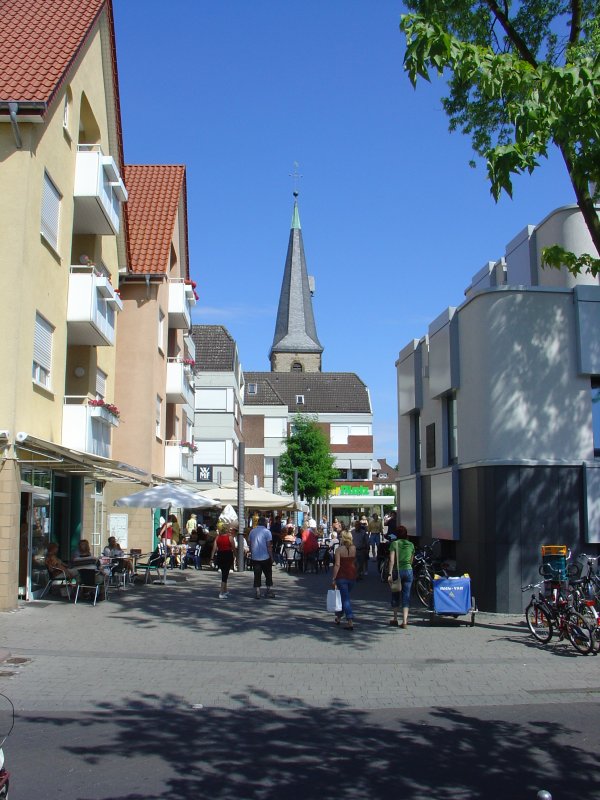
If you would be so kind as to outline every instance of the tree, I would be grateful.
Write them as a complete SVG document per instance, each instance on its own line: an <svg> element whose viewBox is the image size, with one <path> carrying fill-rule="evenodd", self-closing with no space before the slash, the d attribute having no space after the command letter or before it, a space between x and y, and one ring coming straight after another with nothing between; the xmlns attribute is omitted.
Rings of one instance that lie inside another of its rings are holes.
<svg viewBox="0 0 600 800"><path fill-rule="evenodd" d="M316 498L325 496L334 487L334 481L338 474L334 466L334 458L330 453L327 437L319 427L315 418L308 415L297 414L293 418L291 435L286 439L286 449L279 459L279 471L284 491L291 494L294 489L294 471L298 471L298 492L301 498L311 502Z"/></svg>
<svg viewBox="0 0 600 800"><path fill-rule="evenodd" d="M383 506L384 512L390 512L396 505L396 490L391 487L384 487L379 493L379 495L384 496L388 496L393 497L393 501L388 505Z"/></svg>
<svg viewBox="0 0 600 800"><path fill-rule="evenodd" d="M459 129L471 136L474 152L486 159L492 194L497 201L503 190L512 197L512 175L527 172L531 174L554 143L561 153L579 206L595 247L600 254L600 221L594 204L600 197L600 24L597 14L598 0L446 0L407 0L406 5L414 13L402 16L400 26L407 40L404 65L414 87L419 77L429 81L429 70L450 71L449 92L442 102L453 130ZM578 257L555 244L543 252L544 263L556 267L564 265L572 272L588 271L595 275L600 271L600 259L587 253Z"/></svg>

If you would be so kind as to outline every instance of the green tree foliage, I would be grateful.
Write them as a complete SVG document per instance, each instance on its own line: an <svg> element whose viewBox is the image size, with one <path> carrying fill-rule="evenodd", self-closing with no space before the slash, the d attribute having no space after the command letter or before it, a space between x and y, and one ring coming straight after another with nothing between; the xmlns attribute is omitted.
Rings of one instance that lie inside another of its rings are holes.
<svg viewBox="0 0 600 800"><path fill-rule="evenodd" d="M384 487L379 493L379 495L384 496L389 496L393 498L392 502L388 505L383 506L384 512L388 512L392 510L396 505L396 492L394 488L390 487Z"/></svg>
<svg viewBox="0 0 600 800"><path fill-rule="evenodd" d="M402 17L400 26L407 39L404 66L414 87L419 77L429 81L429 70L450 73L448 94L442 102L453 130L459 129L471 137L474 152L486 159L492 195L497 200L503 190L512 197L512 175L533 171L553 144L561 152L582 214L595 247L600 254L600 221L593 202L599 200L600 180L600 26L598 18L598 0L501 0L407 0L406 5L413 13ZM572 272L600 273L600 259L587 254L578 258L556 245L543 252L544 261L551 266L565 265Z"/></svg>
<svg viewBox="0 0 600 800"><path fill-rule="evenodd" d="M330 453L327 437L319 427L315 418L308 415L297 414L293 419L291 436L286 439L286 449L279 459L279 472L285 492L292 493L294 488L294 470L298 471L298 492L301 498L312 502L315 498L323 497L332 489L338 473L334 467L334 458Z"/></svg>

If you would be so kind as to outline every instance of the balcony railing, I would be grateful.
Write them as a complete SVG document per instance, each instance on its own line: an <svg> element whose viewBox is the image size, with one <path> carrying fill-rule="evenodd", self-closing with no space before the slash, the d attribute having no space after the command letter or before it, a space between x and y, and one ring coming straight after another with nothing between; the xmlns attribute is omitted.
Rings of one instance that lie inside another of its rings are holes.
<svg viewBox="0 0 600 800"><path fill-rule="evenodd" d="M79 144L77 150L74 191L74 214L73 233L80 234L115 235L119 234L121 204L127 201L127 191L112 156L104 155L99 145Z"/></svg>
<svg viewBox="0 0 600 800"><path fill-rule="evenodd" d="M192 337L187 333L184 337L184 344L185 348L186 356L194 361L196 356L196 350L194 341Z"/></svg>
<svg viewBox="0 0 600 800"><path fill-rule="evenodd" d="M167 441L165 444L165 478L193 481L193 456L191 448L178 441Z"/></svg>
<svg viewBox="0 0 600 800"><path fill-rule="evenodd" d="M89 398L85 396L65 396L63 409L62 432L62 445L79 451L110 458L111 452L111 436L112 428L118 426L119 422L118 416L112 413L104 406L96 405L89 405Z"/></svg>
<svg viewBox="0 0 600 800"><path fill-rule="evenodd" d="M115 327L116 313L122 310L123 306L120 297L106 276L101 273L93 266L79 266L73 265L70 270L67 311L68 345L111 346L115 345Z"/></svg>
<svg viewBox="0 0 600 800"><path fill-rule="evenodd" d="M176 404L194 406L193 374L190 365L186 364L183 360L176 358L168 358L167 363L166 396L167 402Z"/></svg>
<svg viewBox="0 0 600 800"><path fill-rule="evenodd" d="M191 324L191 309L196 303L194 290L191 284L181 280L171 280L169 283L169 304L168 309L169 327L172 328L188 330Z"/></svg>

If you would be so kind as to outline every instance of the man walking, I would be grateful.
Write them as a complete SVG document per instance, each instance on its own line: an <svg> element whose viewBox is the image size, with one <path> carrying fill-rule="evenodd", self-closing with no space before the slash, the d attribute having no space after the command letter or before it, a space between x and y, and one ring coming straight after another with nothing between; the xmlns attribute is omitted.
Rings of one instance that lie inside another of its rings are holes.
<svg viewBox="0 0 600 800"><path fill-rule="evenodd" d="M249 538L250 552L253 564L255 598L260 600L261 594L261 590L262 574L264 573L266 586L266 597L272 598L276 596L272 589L272 575L273 553L272 534L266 526L267 521L265 517L259 517L256 526L252 528Z"/></svg>

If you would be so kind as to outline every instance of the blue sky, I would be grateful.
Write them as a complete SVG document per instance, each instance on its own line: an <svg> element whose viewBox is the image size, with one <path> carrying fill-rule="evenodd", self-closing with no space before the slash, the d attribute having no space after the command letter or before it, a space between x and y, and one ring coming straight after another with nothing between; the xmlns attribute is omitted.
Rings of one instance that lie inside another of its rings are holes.
<svg viewBox="0 0 600 800"><path fill-rule="evenodd" d="M391 0L220 0L113 0L126 163L183 163L187 164L190 265L201 299L194 311L194 323L224 324L236 339L245 370L269 370L268 353L272 340L293 206L291 173L299 162L299 205L308 269L317 282L314 306L318 335L324 347L323 370L357 372L369 387L373 405L376 455L397 463L395 360L402 346L426 333L428 324L448 306L459 305L470 279L486 262L503 256L505 245L526 225L538 223L555 207L575 201L559 155L554 155L533 175L515 180L513 201L505 196L497 205L490 195L483 164L474 170L467 165L472 155L469 140L460 133L450 134L440 103L443 80L413 89L402 69L403 39L398 26L403 5Z"/></svg>

